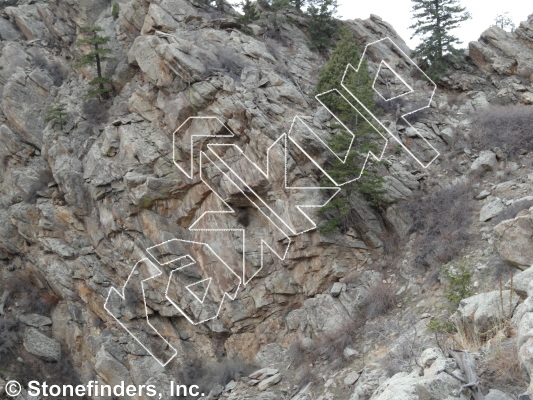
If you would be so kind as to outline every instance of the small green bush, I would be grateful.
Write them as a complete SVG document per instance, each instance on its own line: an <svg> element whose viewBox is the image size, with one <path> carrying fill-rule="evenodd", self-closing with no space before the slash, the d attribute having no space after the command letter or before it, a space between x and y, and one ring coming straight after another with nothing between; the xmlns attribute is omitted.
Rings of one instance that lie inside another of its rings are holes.
<svg viewBox="0 0 533 400"><path fill-rule="evenodd" d="M431 332L436 333L434 334L455 333L457 330L455 326L455 325L448 321L439 319L433 319L427 324L427 329Z"/></svg>
<svg viewBox="0 0 533 400"><path fill-rule="evenodd" d="M441 273L442 277L446 280L446 284L443 290L444 295L449 303L450 310L454 311L458 308L460 301L474 294L472 287L472 278L473 274L465 260L461 260L454 265L450 265L450 264L443 266Z"/></svg>
<svg viewBox="0 0 533 400"><path fill-rule="evenodd" d="M120 11L120 6L116 1L114 4L113 2L112 12L112 16L114 19L118 19Z"/></svg>

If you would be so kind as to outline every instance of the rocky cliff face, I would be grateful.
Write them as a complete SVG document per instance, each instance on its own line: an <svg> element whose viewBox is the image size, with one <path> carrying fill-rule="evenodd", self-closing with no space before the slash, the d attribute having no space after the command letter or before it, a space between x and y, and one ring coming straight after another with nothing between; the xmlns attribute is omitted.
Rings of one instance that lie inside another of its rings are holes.
<svg viewBox="0 0 533 400"><path fill-rule="evenodd" d="M118 18L112 16L112 5L105 1L23 1L3 9L0 21L0 161L0 230L2 345L0 379L60 379L60 383L87 382L95 377L110 384L179 381L194 383L211 376L211 397L248 398L371 399L404 398L463 398L460 381L442 369L460 375L459 365L431 346L422 315L438 306L419 264L434 267L443 255L433 250L421 255L416 215L408 206L422 193L471 182L480 199L469 209L471 215L482 211L481 221L465 228L476 237L465 250L489 265L500 252L504 259L525 268L533 262L527 252L514 262L513 255L532 244L516 212L492 231L483 225L517 204L528 209L528 152L518 161L507 161L505 151L491 148L480 154L468 143L475 134L474 113L492 104L531 103L533 63L532 18L511 34L492 27L470 45L468 62L442 80L429 109L409 125L397 116L414 108L408 103L386 113L385 124L406 148L429 159L431 149L442 154L427 169L400 149L388 145L382 172L389 203L378 210L356 196L350 201L358 217L350 231L324 236L294 206L323 204L332 193L319 190L322 177L312 160L325 163L324 149L308 136L303 138L308 154L284 148L278 138L294 129L294 117L326 138L333 118L313 96L318 72L327 59L307 49L306 18L287 11L275 36L267 17L250 26L250 33L239 31L232 12L222 14L185 0L121 0ZM428 83L406 60L409 49L389 24L374 16L347 22L361 48L388 36L396 46L379 43L367 53L371 73L377 73L382 60L408 76L414 88ZM83 25L101 26L113 56L104 63L104 75L111 77L114 95L104 101L84 99L93 70L74 68L85 50L75 43ZM336 343L347 363L339 373L328 372L331 356L309 362L326 385L294 384L301 372L290 358L296 347L309 348L319 343ZM407 344L392 338L417 326L421 349L409 355L409 368L389 380L383 368L369 364ZM393 295L388 341L376 334L385 326L381 319L365 322L373 293L380 287ZM67 121L62 124L45 123L46 111L60 103L66 105ZM510 175L496 186L482 180L503 171ZM347 329L361 335L339 343L338 333ZM253 371L249 365L274 368L228 384ZM528 348L519 340L523 364L529 369ZM219 367L231 371L231 379L220 379ZM227 294L236 296L219 310L218 305ZM521 239L506 243L513 228ZM193 264L177 257L188 254L197 261ZM491 278L479 273L479 279L490 287ZM268 177L256 167L265 167L270 160ZM187 290L200 281L199 292ZM70 378L56 378L68 369ZM427 307L415 303L428 298ZM111 287L119 290L108 299ZM239 366L227 366L239 358Z"/></svg>

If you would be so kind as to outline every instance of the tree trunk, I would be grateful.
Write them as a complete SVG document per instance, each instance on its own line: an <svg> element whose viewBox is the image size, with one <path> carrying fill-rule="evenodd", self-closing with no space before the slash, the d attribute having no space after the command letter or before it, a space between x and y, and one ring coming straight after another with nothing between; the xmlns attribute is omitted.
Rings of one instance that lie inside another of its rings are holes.
<svg viewBox="0 0 533 400"><path fill-rule="evenodd" d="M469 388L474 399L477 400L485 400L484 395L482 394L477 375L475 368L475 364L469 352L463 351L451 351L450 353L459 366L463 372L465 376L467 383L462 387Z"/></svg>
<svg viewBox="0 0 533 400"><path fill-rule="evenodd" d="M99 78L102 79L101 61L98 53L95 54L97 69L97 73ZM99 88L102 92L104 90L104 86L102 82L99 82ZM99 49L98 44L96 43L93 45L95 46L95 50L98 51Z"/></svg>
<svg viewBox="0 0 533 400"><path fill-rule="evenodd" d="M435 4L436 22L437 44L438 42L438 60L442 60L443 56L443 50L441 24L441 17L440 0L435 0Z"/></svg>

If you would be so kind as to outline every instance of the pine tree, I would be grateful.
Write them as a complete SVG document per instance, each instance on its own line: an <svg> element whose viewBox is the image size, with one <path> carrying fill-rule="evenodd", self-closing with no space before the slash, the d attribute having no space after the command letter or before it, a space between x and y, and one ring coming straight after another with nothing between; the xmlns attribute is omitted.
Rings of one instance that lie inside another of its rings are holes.
<svg viewBox="0 0 533 400"><path fill-rule="evenodd" d="M289 3L289 4L293 6L300 12L305 3L305 0L290 0Z"/></svg>
<svg viewBox="0 0 533 400"><path fill-rule="evenodd" d="M377 175L375 171L367 165L361 178L342 187L342 191L321 210L321 214L327 218L327 222L322 229L322 233L329 233L339 229L343 231L347 231L357 218L357 212L351 204L351 197L358 192L371 206L379 206L386 202L385 191L382 186L383 178ZM329 163L328 174L337 181L347 181L360 174L361 166L361 155L364 159L368 151L379 152L375 140L377 135L372 126L363 119L352 107L341 101L328 101L328 107L356 136L348 158L343 162L336 158L332 158ZM351 97L341 86L342 77L347 65L358 66L361 56L353 35L346 27L341 30L341 37L327 64L320 72L315 93L320 94L333 89L339 90L347 99ZM363 72L359 73L353 80L345 82L346 86L354 93L369 110L375 110L374 93L372 86L372 80L368 72L367 65L364 61L360 67ZM328 145L334 152L339 153L348 148L352 140L352 136L339 124L331 125L337 132L328 139ZM327 187L330 182L323 182Z"/></svg>
<svg viewBox="0 0 533 400"><path fill-rule="evenodd" d="M120 7L119 3L115 2L112 7L112 16L114 19L118 19L120 12Z"/></svg>
<svg viewBox="0 0 533 400"><path fill-rule="evenodd" d="M246 0L241 3L243 14L244 15L237 19L239 23L246 25L250 23L259 18L259 13L257 12L255 4L250 0Z"/></svg>
<svg viewBox="0 0 533 400"><path fill-rule="evenodd" d="M52 122L52 126L54 126L59 123L62 128L67 121L67 117L66 106L64 103L59 103L54 107L47 110L45 117L45 122Z"/></svg>
<svg viewBox="0 0 533 400"><path fill-rule="evenodd" d="M79 63L76 64L77 67L81 67L89 65L95 65L97 72L97 76L88 83L93 86L97 86L97 89L92 89L87 92L86 97L91 98L100 95L106 97L110 91L109 87L111 80L103 76L102 71L102 62L106 60L106 55L110 53L110 49L104 47L107 42L111 39L107 36L100 36L99 33L103 29L98 26L86 26L81 28L81 32L88 37L86 37L77 41L78 46L90 45L93 49L83 56Z"/></svg>
<svg viewBox="0 0 533 400"><path fill-rule="evenodd" d="M469 14L464 7L460 6L460 0L412 0L413 4L413 19L417 21L409 28L414 29L414 33L412 37L419 36L422 41L414 51L414 55L423 58L427 66L427 74L435 80L445 72L445 55L450 53L453 54L457 52L453 45L460 43L459 39L450 33L463 22L471 18Z"/></svg>
<svg viewBox="0 0 533 400"><path fill-rule="evenodd" d="M309 6L308 4L307 12L310 17L308 32L311 39L310 49L324 52L331 44L336 33L338 33L339 27L339 23L334 17L337 11L337 0L308 0Z"/></svg>

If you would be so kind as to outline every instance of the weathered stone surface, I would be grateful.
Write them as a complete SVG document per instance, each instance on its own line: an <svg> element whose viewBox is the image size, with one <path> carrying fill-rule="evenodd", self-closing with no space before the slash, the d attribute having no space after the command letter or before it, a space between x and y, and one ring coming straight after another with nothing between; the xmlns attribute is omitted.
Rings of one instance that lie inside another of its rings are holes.
<svg viewBox="0 0 533 400"><path fill-rule="evenodd" d="M519 212L515 219L503 221L494 228L494 231L497 235L498 239L496 244L496 248L501 257L507 262L521 269L527 269L533 262L533 210L530 209Z"/></svg>
<svg viewBox="0 0 533 400"><path fill-rule="evenodd" d="M496 155L491 151L482 151L476 160L475 159L470 168L473 171L479 172L488 171L492 171L497 163Z"/></svg>
<svg viewBox="0 0 533 400"><path fill-rule="evenodd" d="M352 385L356 383L360 376L360 374L359 373L355 371L352 371L348 373L348 374L344 379L344 383L347 385Z"/></svg>
<svg viewBox="0 0 533 400"><path fill-rule="evenodd" d="M489 198L481 209L479 219L482 223L483 222L487 221L501 213L505 209L505 205L503 201L499 198Z"/></svg>
<svg viewBox="0 0 533 400"><path fill-rule="evenodd" d="M111 385L120 385L123 381L126 385L131 383L130 376L127 368L107 351L102 345L96 356L96 361L94 367L97 374L106 382Z"/></svg>
<svg viewBox="0 0 533 400"><path fill-rule="evenodd" d="M35 314L24 314L19 317L19 320L23 323L29 326L31 326L36 328L40 328L44 326L47 326L52 324L52 320L49 318L41 315Z"/></svg>
<svg viewBox="0 0 533 400"><path fill-rule="evenodd" d="M480 42L470 42L470 55L475 64L486 71L491 71L491 69L502 75L521 74L529 72L533 69L533 58L527 45L523 42L514 40L512 34L503 30L496 26L492 26L481 34Z"/></svg>
<svg viewBox="0 0 533 400"><path fill-rule="evenodd" d="M383 383L370 397L371 400L421 400L427 397L443 399L451 397L456 398L455 394L460 392L461 383L450 375L441 373L443 368L447 368L452 369L450 360L447 360L441 352L429 366L425 366L422 377L416 370L410 374L404 373L399 373ZM425 357L426 352L435 352L435 349L427 349L422 353L421 358ZM461 395L460 399L467 399Z"/></svg>
<svg viewBox="0 0 533 400"><path fill-rule="evenodd" d="M23 343L26 350L30 353L49 361L59 361L61 357L61 346L58 341L43 334L33 328L29 328L24 333Z"/></svg>
<svg viewBox="0 0 533 400"><path fill-rule="evenodd" d="M492 388L486 396L485 395L485 400L512 400L513 398L512 396L499 390L493 389Z"/></svg>
<svg viewBox="0 0 533 400"><path fill-rule="evenodd" d="M151 345L159 338L144 322L147 311L163 334L178 350L177 364L201 355L206 360L239 356L269 368L249 384L235 380L227 388L227 399L278 400L293 392L293 372L278 378L288 365L287 347L297 339L306 345L338 333L347 324L363 316L371 286L399 277L377 272L382 251L389 249L390 232L409 242L412 220L401 206L420 190L431 190L441 158L427 171L405 154L389 149L385 164L378 166L391 202L379 212L355 192L348 200L357 215L348 230L327 236L313 229L303 235L290 235L291 246L284 261L255 245L266 239L275 249L289 242L241 193L209 165L201 179L197 173L190 179L175 166L198 162L198 153L190 154L190 137L210 132L218 138L198 138L198 147L210 154L206 144L213 140L237 145L263 168L267 149L290 127L293 116L299 115L326 141L332 116L313 99L317 73L324 63L323 56L308 49L307 17L290 9L279 18L280 32L272 32L267 10L246 35L238 29L233 11L224 14L200 3L183 0L121 0L119 16L113 19L109 0L50 1L19 0L19 6L8 9L0 21L0 163L0 282L27 270L54 305L52 330L82 377L96 377L108 383L145 384L144 373L159 387L168 387L172 365L164 369L119 326L103 307L110 288L121 288L138 260L145 257L147 248L172 238L210 243L228 264L239 269L244 250L240 229L244 227L254 246L247 245L246 262L257 268L263 255L266 264L250 286L243 286L235 301L226 301L219 318L200 327L188 323L164 296L167 270L146 294L146 308L137 282L120 311ZM462 69L444 79L450 94L462 92L453 102L437 90L431 106L414 126L444 155L454 146L462 165L445 168L444 182L468 171L470 160L465 154L472 123L469 115L496 100L527 102L528 85L507 75L515 69L526 75L527 55L511 56L514 37L495 31L482 44L472 46L472 58L487 65L461 75ZM84 97L95 70L73 68L85 50L75 45L82 25L99 25L110 39L113 58L104 63L104 73L113 80L113 97L86 103ZM344 371L334 376L321 361L313 366L324 377L323 394L305 387L294 399L305 400L348 398L368 400L387 377L377 362L359 373ZM270 179L226 147L221 156L261 198L267 198L293 228L307 225L308 220L287 211L304 192L291 199L283 185L284 163L272 163L274 178ZM409 49L390 25L374 14L369 19L346 22L361 49L367 44L389 36L408 55ZM449 392L443 375L427 377L408 376L382 387L375 397L406 393ZM423 83L399 56L382 42L370 49L368 66L374 74L382 58L418 89ZM320 175L302 153L291 150L288 167L291 185L320 186ZM189 116L217 116L236 136L224 142L221 125L211 130L193 128L172 134ZM67 104L68 122L63 126L43 123L46 110L61 101ZM376 352L372 337L360 346L348 343L341 352L350 361ZM324 147L308 132L304 148L323 165L327 161ZM401 293L421 295L417 277L405 274ZM529 340L528 302L521 307L521 346ZM427 351L421 361L425 372L442 364L437 353ZM420 150L413 128L397 125L406 144ZM483 170L500 169L490 152L474 162ZM48 326L49 320L25 315L19 319L30 326ZM508 172L519 173L528 168L525 159L507 163ZM236 216L226 212L220 220L209 211L225 209L222 198L235 208ZM403 264L410 264L416 246L409 244L402 250ZM187 278L198 279L209 270L194 269L203 264L201 255ZM516 32L522 41L532 39L529 21ZM60 61L66 75L58 79L52 61ZM9 299L4 311L15 314L20 311ZM386 323L398 320L397 310L390 310ZM213 194L208 182L224 191L220 197ZM207 217L197 223L198 232L188 228L202 215ZM418 332L425 332L425 321L416 320ZM200 305L188 305L196 316L201 314ZM523 186L515 187L522 197L530 193ZM226 231L205 231L219 223ZM505 185L490 187L497 197ZM224 387L220 386L211 394L222 395ZM486 181L475 193L490 186ZM325 201L318 193L311 199Z"/></svg>
<svg viewBox="0 0 533 400"><path fill-rule="evenodd" d="M282 378L281 374L277 374L272 376L261 381L258 385L258 389L262 391L266 390L270 387L275 385L280 382Z"/></svg>
<svg viewBox="0 0 533 400"><path fill-rule="evenodd" d="M42 146L42 132L44 128L43 111L50 102L49 97L51 87L44 87L40 85L20 67L17 67L16 71L12 75L4 88L3 95L3 104L4 112L9 122L13 128L22 134L24 139L40 147Z"/></svg>
<svg viewBox="0 0 533 400"><path fill-rule="evenodd" d="M519 273L514 275L512 280L510 279L505 285L506 289L511 289L518 293L521 297L527 297L528 293L528 289L530 285L533 281L533 266L532 266Z"/></svg>
<svg viewBox="0 0 533 400"><path fill-rule="evenodd" d="M20 34L10 22L2 18L0 18L0 38L1 40L12 41L19 39L21 35Z"/></svg>
<svg viewBox="0 0 533 400"><path fill-rule="evenodd" d="M476 332L482 335L487 333L500 324L502 320L512 317L514 311L519 301L519 297L511 294L511 290L505 290L501 292L499 290L486 293L481 293L462 300L456 313L453 317L458 325L464 327L466 332Z"/></svg>

